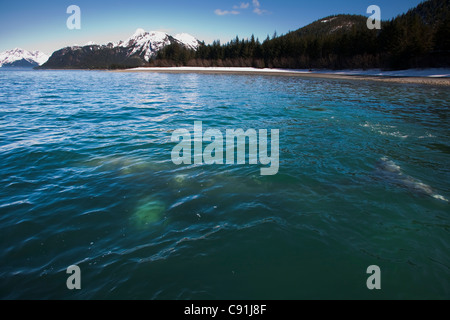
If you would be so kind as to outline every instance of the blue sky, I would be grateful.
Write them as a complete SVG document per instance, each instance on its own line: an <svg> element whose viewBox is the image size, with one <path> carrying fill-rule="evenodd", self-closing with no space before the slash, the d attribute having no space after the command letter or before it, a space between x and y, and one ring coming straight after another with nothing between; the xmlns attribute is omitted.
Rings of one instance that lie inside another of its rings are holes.
<svg viewBox="0 0 450 320"><path fill-rule="evenodd" d="M126 40L137 28L167 32L171 34L186 32L209 44L216 39L227 42L237 35L241 38L247 38L253 34L262 40L276 31L279 35L297 29L325 16L342 13L359 14L366 15L367 6L374 4L380 6L383 20L392 18L419 4L423 0L245 0L144 0L118 0L100 1L73 0L25 1L8 1L1 4L0 19L0 52L18 47L29 50L40 50L48 54L65 46L77 44L82 45L90 41L102 44L111 41ZM81 30L69 30L66 26L66 21L69 16L66 12L68 5L78 5L81 10Z"/></svg>

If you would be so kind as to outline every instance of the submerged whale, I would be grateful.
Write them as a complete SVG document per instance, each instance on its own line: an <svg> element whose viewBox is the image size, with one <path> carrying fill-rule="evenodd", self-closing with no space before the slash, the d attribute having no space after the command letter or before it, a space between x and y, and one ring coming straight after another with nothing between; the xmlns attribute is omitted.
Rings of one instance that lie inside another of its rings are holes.
<svg viewBox="0 0 450 320"><path fill-rule="evenodd" d="M433 189L428 185L414 178L403 173L400 166L399 166L393 161L383 156L377 163L376 167L378 175L394 184L407 189L412 192L432 197L436 199L448 202L446 198L441 195L435 193Z"/></svg>
<svg viewBox="0 0 450 320"><path fill-rule="evenodd" d="M165 203L154 197L152 196L140 200L132 216L131 215L131 220L134 226L141 229L159 222L163 220L166 207Z"/></svg>

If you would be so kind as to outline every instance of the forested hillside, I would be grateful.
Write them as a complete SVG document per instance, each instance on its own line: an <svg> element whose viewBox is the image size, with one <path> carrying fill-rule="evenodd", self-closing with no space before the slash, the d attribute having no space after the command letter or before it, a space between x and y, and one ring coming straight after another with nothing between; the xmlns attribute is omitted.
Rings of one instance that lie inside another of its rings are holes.
<svg viewBox="0 0 450 320"><path fill-rule="evenodd" d="M217 41L210 45L202 44L195 52L177 44L169 45L159 52L156 58L149 62L151 66L201 66L205 67L216 66L220 67L295 68L303 69L320 68L342 69L349 68L374 68L401 69L421 67L450 67L450 0L430 0L422 3L406 13L388 21L382 21L382 30L369 30L366 25L367 17L354 15L337 15L324 18L300 29L281 36L273 35L262 42L253 36L249 39L235 39L224 45Z"/></svg>

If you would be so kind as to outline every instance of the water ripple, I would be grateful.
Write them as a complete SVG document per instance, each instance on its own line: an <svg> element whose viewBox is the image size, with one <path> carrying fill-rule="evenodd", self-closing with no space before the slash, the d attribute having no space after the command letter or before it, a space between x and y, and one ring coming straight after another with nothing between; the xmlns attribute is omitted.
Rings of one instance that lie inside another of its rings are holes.
<svg viewBox="0 0 450 320"><path fill-rule="evenodd" d="M72 71L24 72L1 72L0 113L0 231L1 237L0 298L135 299L241 299L371 298L363 284L352 285L368 265L379 264L390 272L385 281L398 291L382 290L381 298L449 298L450 294L448 279L450 264L448 203L408 187L408 181L419 181L438 194L450 197L449 138L449 92L441 88L363 82L266 76L121 73ZM203 129L280 129L280 172L275 176L260 176L260 165L203 165L175 166L171 161L172 131L182 128L193 131L194 121L203 121ZM66 268L75 263L82 269L83 289L74 293L65 288ZM385 156L402 169L401 174L379 164Z"/></svg>

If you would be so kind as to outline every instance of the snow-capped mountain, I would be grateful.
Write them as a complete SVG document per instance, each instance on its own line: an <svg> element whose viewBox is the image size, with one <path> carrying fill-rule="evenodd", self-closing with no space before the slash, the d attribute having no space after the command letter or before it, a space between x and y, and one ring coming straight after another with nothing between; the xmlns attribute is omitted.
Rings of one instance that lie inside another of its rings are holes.
<svg viewBox="0 0 450 320"><path fill-rule="evenodd" d="M0 67L32 67L39 66L45 63L49 58L49 56L39 51L32 52L19 48L15 48L15 49L7 51L0 53Z"/></svg>
<svg viewBox="0 0 450 320"><path fill-rule="evenodd" d="M169 45L177 43L190 49L197 50L201 43L194 37L185 33L179 34L172 36L164 32L154 31L148 32L142 29L137 29L133 35L126 40L100 45L90 42L83 46L77 46L67 47L54 52L47 62L41 68L64 68L86 69L99 68L136 67L146 65L151 59L155 57L160 50Z"/></svg>
<svg viewBox="0 0 450 320"><path fill-rule="evenodd" d="M186 33L182 33L174 36L175 40L187 47L187 48L197 50L200 44L199 40L192 36L192 35Z"/></svg>
<svg viewBox="0 0 450 320"><path fill-rule="evenodd" d="M146 32L144 29L138 28L132 36L125 41L120 41L116 44L108 44L113 46L111 47L117 46L125 48L130 48L130 56L137 54L142 55L147 62L161 50L166 46L176 42L190 49L196 50L200 43L195 37L186 33L178 34L175 36L171 36L165 32L155 31Z"/></svg>
<svg viewBox="0 0 450 320"><path fill-rule="evenodd" d="M131 37L125 41L121 41L116 45L125 48L130 48L129 56L136 54L143 55L143 58L148 62L152 56L153 56L160 50L166 46L172 43L171 37L167 34L163 32L159 32L155 31L147 32L142 29L137 29L135 33Z"/></svg>

